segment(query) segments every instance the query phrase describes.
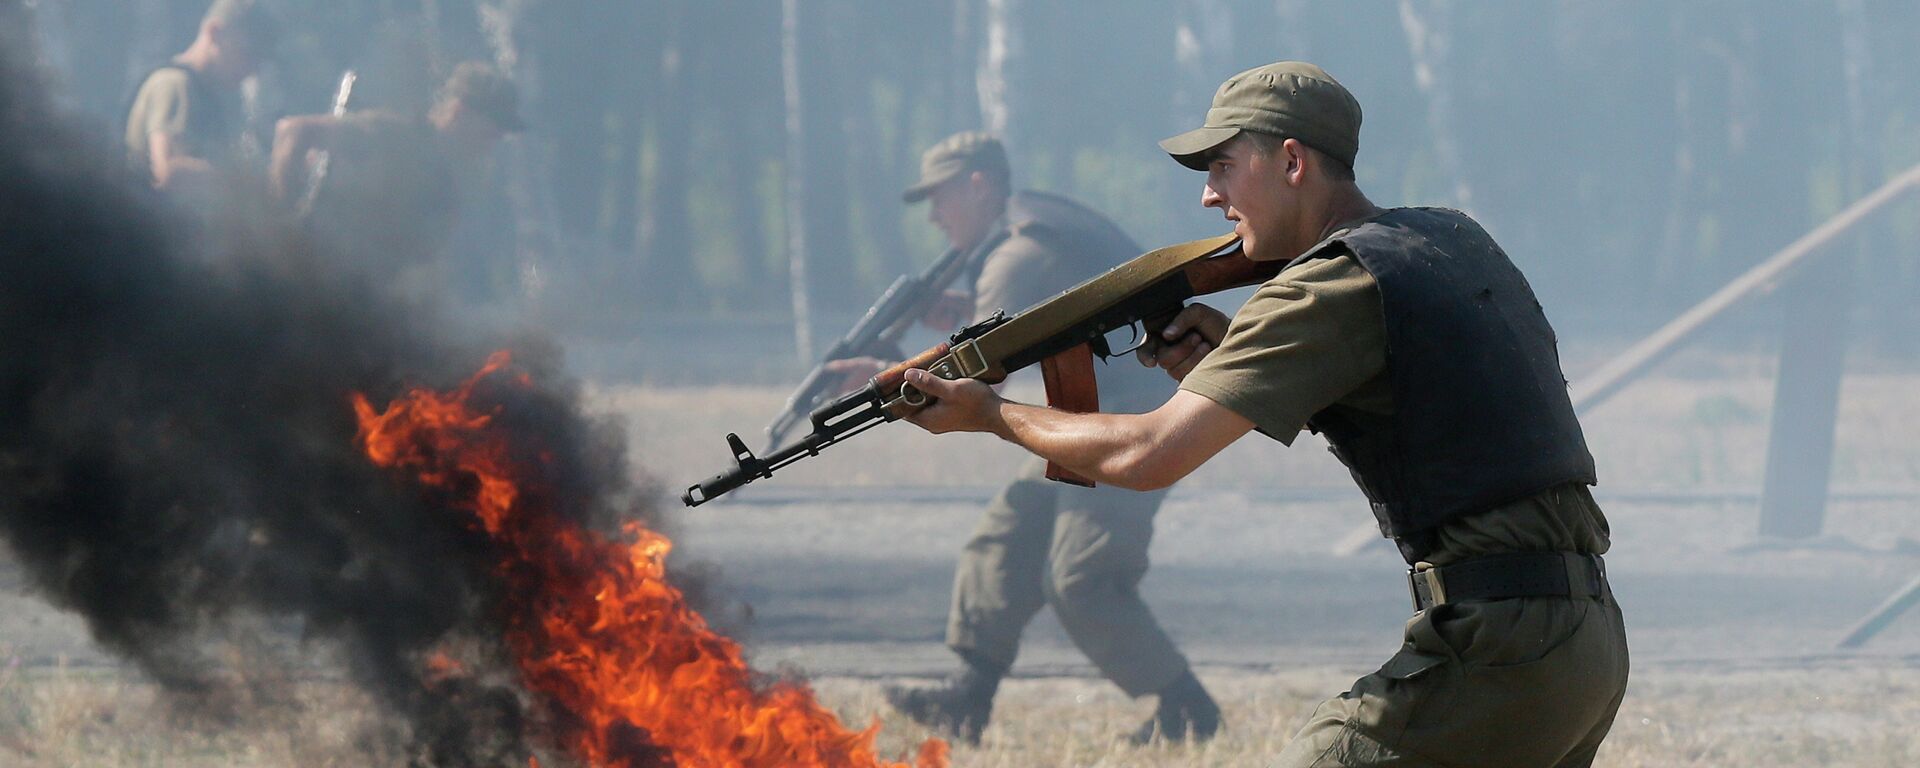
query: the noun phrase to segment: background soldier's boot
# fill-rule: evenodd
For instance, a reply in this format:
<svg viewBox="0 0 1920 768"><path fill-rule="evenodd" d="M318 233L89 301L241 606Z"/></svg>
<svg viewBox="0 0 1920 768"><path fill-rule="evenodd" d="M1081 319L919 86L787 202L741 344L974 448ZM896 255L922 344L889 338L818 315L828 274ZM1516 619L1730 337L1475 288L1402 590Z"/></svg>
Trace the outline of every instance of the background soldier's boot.
<svg viewBox="0 0 1920 768"><path fill-rule="evenodd" d="M969 663L965 669L939 686L928 688L908 688L900 686L889 686L883 690L886 700L897 710L911 719L953 739L972 745L978 743L991 714L992 702L1002 675Z"/></svg>
<svg viewBox="0 0 1920 768"><path fill-rule="evenodd" d="M1156 712L1129 737L1129 742L1137 746L1143 746L1158 740L1179 741L1190 739L1197 742L1210 739L1220 727L1220 709L1192 672L1188 671L1160 692Z"/></svg>

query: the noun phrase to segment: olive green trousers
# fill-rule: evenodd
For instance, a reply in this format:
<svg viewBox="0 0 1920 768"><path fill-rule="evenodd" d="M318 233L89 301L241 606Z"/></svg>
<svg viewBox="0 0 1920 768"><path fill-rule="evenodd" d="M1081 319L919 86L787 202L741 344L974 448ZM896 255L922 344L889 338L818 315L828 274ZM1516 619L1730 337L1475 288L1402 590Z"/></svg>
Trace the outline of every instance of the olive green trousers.
<svg viewBox="0 0 1920 768"><path fill-rule="evenodd" d="M1146 572L1154 516L1166 491L1142 493L1107 486L1084 488L1044 480L1045 461L1032 459L990 505L961 554L956 574L946 643L965 658L1005 671L1014 663L1023 630L1042 607L1050 605L1069 636L1105 676L1132 697L1156 693L1183 676L1188 663L1145 605L1136 588Z"/></svg>
<svg viewBox="0 0 1920 768"><path fill-rule="evenodd" d="M1610 594L1602 598L1527 598L1442 605L1416 614L1407 624L1403 648L1376 672L1358 679L1349 691L1322 703L1273 765L1284 768L1490 766L1509 768L1572 768L1590 765L1622 702L1628 675L1628 651L1620 610Z"/></svg>

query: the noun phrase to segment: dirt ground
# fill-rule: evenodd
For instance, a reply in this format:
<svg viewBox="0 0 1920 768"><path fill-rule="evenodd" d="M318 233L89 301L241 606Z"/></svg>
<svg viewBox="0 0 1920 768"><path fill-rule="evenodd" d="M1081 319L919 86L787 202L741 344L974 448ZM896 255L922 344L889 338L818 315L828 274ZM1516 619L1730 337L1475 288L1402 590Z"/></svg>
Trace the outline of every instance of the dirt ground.
<svg viewBox="0 0 1920 768"><path fill-rule="evenodd" d="M1891 373L1850 375L1845 386L1833 489L1823 539L1787 547L1754 535L1771 385L1763 369L1722 365L1710 375L1678 374L1641 383L1584 420L1603 478L1596 492L1613 526L1609 571L1626 614L1635 665L1633 686L1601 765L1920 765L1920 609L1857 650L1834 649L1843 631L1920 572L1920 463L1918 375ZM1101 682L1047 613L1035 622L986 744L955 753L957 766L1257 765L1277 751L1314 705L1390 655L1409 611L1399 557L1384 545L1335 552L1368 517L1345 473L1310 436L1290 450L1253 435L1176 488L1160 515L1144 595L1228 710L1229 735L1206 747L1132 750L1111 743L1150 709ZM717 568L730 601L713 618L745 639L756 667L802 671L854 723L883 715L880 684L941 676L954 664L941 642L954 554L982 505L1022 455L988 437L936 438L894 424L720 501L676 516L678 556ZM276 735L234 742L178 735L179 743L107 749L117 739L173 740L176 730L138 727L151 692L88 642L83 625L31 596L11 567L0 567L0 655L15 660L0 682L12 709L0 713L0 765L333 765L331 748ZM592 394L598 407L627 421L636 462L674 507L679 489L724 467L726 430L754 438L784 393L768 388L676 389L602 386ZM924 733L887 716L882 742L901 749ZM102 713L123 727L93 727Z"/></svg>

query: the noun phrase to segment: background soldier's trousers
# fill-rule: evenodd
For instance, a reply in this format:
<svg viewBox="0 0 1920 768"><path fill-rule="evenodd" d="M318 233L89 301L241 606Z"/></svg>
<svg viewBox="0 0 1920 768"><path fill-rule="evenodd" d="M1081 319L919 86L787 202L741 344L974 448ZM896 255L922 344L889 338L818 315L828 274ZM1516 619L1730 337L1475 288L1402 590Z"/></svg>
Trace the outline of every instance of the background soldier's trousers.
<svg viewBox="0 0 1920 768"><path fill-rule="evenodd" d="M1023 629L1042 606L1051 606L1070 637L1107 678L1133 697L1157 692L1181 677L1188 665L1141 598L1137 588L1146 571L1154 516L1166 491L1140 493L1104 485L1089 489L1044 480L1044 460L1032 459L990 505L961 555L956 575L946 643L962 655L1005 671L1014 661Z"/></svg>

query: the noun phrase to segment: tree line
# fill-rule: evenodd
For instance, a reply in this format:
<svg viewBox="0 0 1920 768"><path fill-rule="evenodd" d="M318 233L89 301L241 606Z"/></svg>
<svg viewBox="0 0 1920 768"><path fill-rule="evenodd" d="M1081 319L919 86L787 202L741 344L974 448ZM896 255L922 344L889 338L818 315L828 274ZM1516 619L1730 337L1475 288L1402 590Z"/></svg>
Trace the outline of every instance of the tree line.
<svg viewBox="0 0 1920 768"><path fill-rule="evenodd" d="M1199 209L1200 177L1167 161L1153 142L1199 122L1216 84L1232 72L1281 58L1312 59L1343 80L1367 110L1357 177L1379 203L1463 206L1482 219L1527 271L1563 332L1623 337L1652 328L1920 158L1919 6L1887 0L1788 3L1534 0L1183 0L1167 3L1011 0L268 0L287 28L280 52L257 89L260 118L325 110L342 69L358 70L367 105L423 110L437 76L462 58L492 59L521 85L532 130L501 153L490 210L502 222L490 278L576 334L615 335L687 322L776 329L792 322L799 294L817 315L808 331L830 334L897 274L930 262L942 247L935 232L897 194L916 176L918 152L951 131L989 126L1006 136L1019 184L1076 195L1111 215L1145 246L1219 233L1218 213ZM137 78L189 40L205 0L41 0L34 8L47 56L75 106L114 122ZM1920 212L1911 202L1866 229L1821 269L1845 269L1865 337L1906 355L1920 317ZM1760 311L1745 322L1766 329L1779 321Z"/></svg>

